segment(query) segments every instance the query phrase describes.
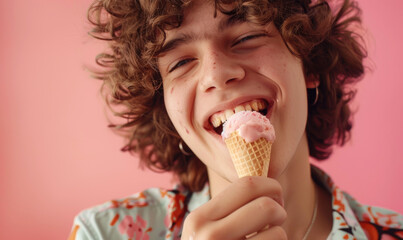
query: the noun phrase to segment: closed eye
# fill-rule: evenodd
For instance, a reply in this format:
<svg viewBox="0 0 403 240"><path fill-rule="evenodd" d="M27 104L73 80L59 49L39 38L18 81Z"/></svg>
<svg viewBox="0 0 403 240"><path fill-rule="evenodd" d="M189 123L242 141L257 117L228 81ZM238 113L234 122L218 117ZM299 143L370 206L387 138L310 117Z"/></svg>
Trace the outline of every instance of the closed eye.
<svg viewBox="0 0 403 240"><path fill-rule="evenodd" d="M247 41L253 39L261 37L264 37L268 35L265 33L261 33L259 34L249 35L245 37L242 38L231 45L231 47L233 47L237 45Z"/></svg>
<svg viewBox="0 0 403 240"><path fill-rule="evenodd" d="M176 69L196 59L194 58L189 58L181 60L177 63L170 69L169 68L169 73L170 73Z"/></svg>

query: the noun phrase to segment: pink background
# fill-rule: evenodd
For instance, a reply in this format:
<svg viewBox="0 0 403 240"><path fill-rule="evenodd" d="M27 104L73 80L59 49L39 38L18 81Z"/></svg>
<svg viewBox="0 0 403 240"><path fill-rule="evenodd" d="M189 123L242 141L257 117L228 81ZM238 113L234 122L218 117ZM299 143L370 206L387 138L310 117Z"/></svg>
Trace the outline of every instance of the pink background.
<svg viewBox="0 0 403 240"><path fill-rule="evenodd" d="M118 151L124 141L107 129L103 103L98 91L100 83L90 78L83 66L92 63L95 55L103 47L87 37L86 11L90 0L44 0L40 1L26 0L22 1L0 1L0 160L0 239L64 239L68 236L74 215L83 209L113 198L122 197L152 186L171 187L169 174L158 175L149 171L138 170L136 158ZM401 125L403 121L402 93L403 87L403 67L401 61L403 50L401 42L403 16L401 12L403 5L401 0L378 1L372 0L362 0L361 5L364 11L364 21L369 34L370 65L373 69L360 84L356 104L358 111L352 140L345 148L337 150L331 160L319 165L329 172L341 187L354 195L360 202L390 208L402 213L403 181L403 129Z"/></svg>

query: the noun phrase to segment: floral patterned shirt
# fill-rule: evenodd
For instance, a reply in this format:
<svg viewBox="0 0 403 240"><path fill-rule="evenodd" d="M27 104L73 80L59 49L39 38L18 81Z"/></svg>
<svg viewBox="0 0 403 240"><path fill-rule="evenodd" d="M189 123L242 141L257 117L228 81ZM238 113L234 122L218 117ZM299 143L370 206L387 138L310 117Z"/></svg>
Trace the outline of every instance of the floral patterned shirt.
<svg viewBox="0 0 403 240"><path fill-rule="evenodd" d="M82 211L74 220L74 225L69 240L106 239L121 240L180 239L183 223L188 213L205 203L210 199L208 183L202 191L191 193L179 185L172 190L167 190L152 188L123 199L113 200L87 210ZM332 194L333 224L328 240L344 239L348 240L352 239L363 240L361 239L380 240L403 239L403 216L395 212L381 208L361 205L346 193L341 191L323 171L313 166L312 175L315 180Z"/></svg>

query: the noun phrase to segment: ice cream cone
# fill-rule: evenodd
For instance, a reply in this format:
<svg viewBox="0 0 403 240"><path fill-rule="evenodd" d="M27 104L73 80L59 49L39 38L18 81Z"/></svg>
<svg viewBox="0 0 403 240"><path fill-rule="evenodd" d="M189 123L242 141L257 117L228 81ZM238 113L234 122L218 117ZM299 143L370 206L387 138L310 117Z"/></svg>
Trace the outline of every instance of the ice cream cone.
<svg viewBox="0 0 403 240"><path fill-rule="evenodd" d="M246 142L244 138L238 135L237 131L231 133L230 137L226 138L225 141L238 175L240 178L246 176L267 176L269 167L270 159L271 148L272 142L271 142L264 138L260 138L250 143Z"/></svg>

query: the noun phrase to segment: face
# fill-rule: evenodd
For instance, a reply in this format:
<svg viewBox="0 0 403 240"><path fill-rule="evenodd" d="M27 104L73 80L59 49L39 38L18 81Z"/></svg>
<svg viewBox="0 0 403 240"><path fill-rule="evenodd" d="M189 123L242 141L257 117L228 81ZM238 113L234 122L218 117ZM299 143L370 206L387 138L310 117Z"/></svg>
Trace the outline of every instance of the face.
<svg viewBox="0 0 403 240"><path fill-rule="evenodd" d="M262 103L263 110L275 128L276 134L276 140L272 148L272 157L270 165L269 176L275 178L280 176L291 162L296 158L304 138L307 115L307 105L306 86L301 61L290 53L274 25L261 26L246 22L237 22L229 21L229 17L224 15L217 11L218 16L214 19L214 7L206 1L196 1L185 13L184 21L180 28L167 31L164 47L165 51L159 56L158 61L159 68L163 81L165 105L170 118L181 137L192 150L207 167L209 171L229 181L236 180L237 176L224 142L211 123L211 119L220 119L225 120L225 114L241 106L248 108L253 106L254 102Z"/></svg>

